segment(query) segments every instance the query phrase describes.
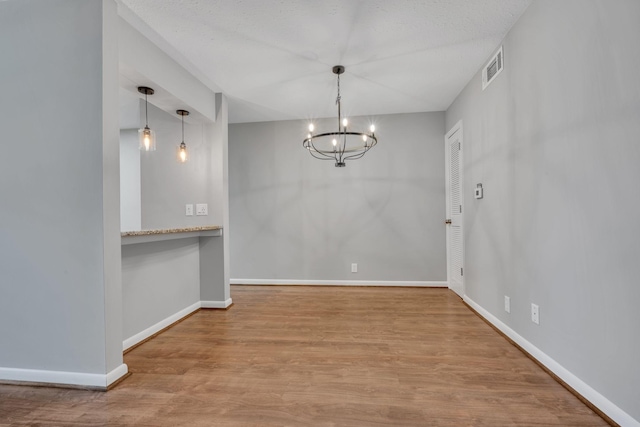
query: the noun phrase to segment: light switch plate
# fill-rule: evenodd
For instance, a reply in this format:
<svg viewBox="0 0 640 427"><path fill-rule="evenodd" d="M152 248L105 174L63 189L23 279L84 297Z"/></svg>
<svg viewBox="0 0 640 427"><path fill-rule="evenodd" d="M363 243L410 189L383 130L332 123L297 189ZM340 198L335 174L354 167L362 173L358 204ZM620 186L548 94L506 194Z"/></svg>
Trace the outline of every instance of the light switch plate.
<svg viewBox="0 0 640 427"><path fill-rule="evenodd" d="M196 204L196 215L199 216L204 216L208 215L208 204L204 203L202 204Z"/></svg>
<svg viewBox="0 0 640 427"><path fill-rule="evenodd" d="M194 208L193 204L186 204L185 212L186 216L193 216L194 214Z"/></svg>

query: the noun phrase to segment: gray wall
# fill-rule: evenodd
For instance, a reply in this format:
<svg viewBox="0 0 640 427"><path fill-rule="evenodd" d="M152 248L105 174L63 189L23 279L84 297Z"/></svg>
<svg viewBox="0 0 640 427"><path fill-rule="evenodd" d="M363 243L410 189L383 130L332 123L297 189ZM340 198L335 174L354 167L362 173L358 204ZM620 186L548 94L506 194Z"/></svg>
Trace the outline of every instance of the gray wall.
<svg viewBox="0 0 640 427"><path fill-rule="evenodd" d="M27 0L0 3L0 49L2 53L0 111L0 135L5 155L0 156L0 341L0 367L103 374L122 364L118 179L117 39L109 26L116 16L115 4L111 2L67 0Z"/></svg>
<svg viewBox="0 0 640 427"><path fill-rule="evenodd" d="M184 309L200 301L199 242L197 237L148 243L126 245L122 247L122 278L124 284L123 291L123 338L127 339Z"/></svg>
<svg viewBox="0 0 640 427"><path fill-rule="evenodd" d="M208 256L216 259L205 266L201 265L201 274L211 278L209 282L201 287L201 296L203 300L218 300L227 301L231 298L230 291L230 263L229 190L229 138L228 115L228 102L226 96L218 92L215 96L216 106L216 122L206 129L212 140L211 149L211 177L208 181L213 195L213 206L209 206L214 224L223 226L223 232L220 238L201 239L201 259ZM216 275L212 270L216 269Z"/></svg>
<svg viewBox="0 0 640 427"><path fill-rule="evenodd" d="M219 216L215 216L214 202L220 204L219 200L214 200L210 184L212 165L211 156L212 136L209 129L220 124L189 124L185 122L185 142L188 148L189 158L186 163L177 162L177 148L182 140L180 116L169 114L149 103L149 126L155 130L157 139L157 151L140 153L141 219L142 230L211 225L221 225ZM195 207L196 203L207 203L209 207L209 216L195 216ZM194 216L185 216L185 207L187 203L194 205ZM141 103L142 115L144 115L144 103Z"/></svg>
<svg viewBox="0 0 640 427"><path fill-rule="evenodd" d="M141 153L139 149L138 129L126 129L120 131L120 205L121 231L137 231L142 229L141 198L141 182L140 159Z"/></svg>
<svg viewBox="0 0 640 427"><path fill-rule="evenodd" d="M535 1L504 40L505 70L483 93L478 73L446 112L446 129L463 119L465 155L464 175L465 197L465 283L468 296L630 415L640 421L638 398L640 341L638 337L640 289L638 285L640 242L638 187L640 180L640 85L637 74L640 69L640 1ZM530 303L540 305L540 326L530 322ZM484 183L484 200L474 200L471 192L477 182ZM503 295L511 296L511 315L503 312Z"/></svg>
<svg viewBox="0 0 640 427"><path fill-rule="evenodd" d="M216 96L216 123L185 125L185 140L190 151L190 159L185 165L176 161L176 148L181 139L180 120L149 104L149 124L157 133L157 151L147 153L133 150L133 165L136 158L142 158L139 178L142 182L142 223L144 229L167 228L213 224L223 226L223 236L194 238L122 246L122 269L124 322L123 329L124 338L128 339L199 301L224 302L230 298L228 271L228 250L224 247L228 222L227 203L228 191L226 174L227 126L227 105L225 97L220 94ZM185 216L184 203L209 202L209 217ZM134 143L126 138L127 131L122 131L121 144Z"/></svg>
<svg viewBox="0 0 640 427"><path fill-rule="evenodd" d="M316 160L301 146L307 131L307 121L293 121L235 124L229 126L229 157L231 257L231 277L237 279L343 280L400 281L446 281L444 167L444 112L379 116L375 119L379 144L359 160L348 162L346 168L335 168L332 162ZM317 129L334 129L335 119L316 121ZM351 263L358 263L359 273L350 272Z"/></svg>
<svg viewBox="0 0 640 427"><path fill-rule="evenodd" d="M102 8L102 178L102 216L104 273L103 274L104 287L105 339L106 373L111 372L123 363L121 347L122 335L122 293L121 266L119 184L119 89L119 73L117 21L117 10L115 2L111 0L97 1Z"/></svg>

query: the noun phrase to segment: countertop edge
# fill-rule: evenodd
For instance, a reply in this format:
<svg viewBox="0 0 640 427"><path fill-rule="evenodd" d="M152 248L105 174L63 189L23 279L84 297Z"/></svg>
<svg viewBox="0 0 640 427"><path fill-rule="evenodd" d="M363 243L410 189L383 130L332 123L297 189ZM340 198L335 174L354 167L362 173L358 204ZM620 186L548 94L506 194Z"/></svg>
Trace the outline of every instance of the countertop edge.
<svg viewBox="0 0 640 427"><path fill-rule="evenodd" d="M132 237L143 236L162 235L182 233L189 233L198 232L213 231L222 230L222 226L201 226L199 227L191 227L168 229L143 230L137 231L129 231L121 233L121 237Z"/></svg>

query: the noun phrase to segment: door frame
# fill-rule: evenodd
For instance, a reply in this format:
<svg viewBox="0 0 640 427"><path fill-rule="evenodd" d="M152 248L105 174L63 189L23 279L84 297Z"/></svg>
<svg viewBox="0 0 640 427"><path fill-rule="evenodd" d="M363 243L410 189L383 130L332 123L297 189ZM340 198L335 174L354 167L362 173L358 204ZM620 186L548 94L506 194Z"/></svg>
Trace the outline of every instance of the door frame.
<svg viewBox="0 0 640 427"><path fill-rule="evenodd" d="M465 211L464 202L464 181L463 177L464 169L463 130L463 124L461 119L446 133L444 138L445 154L445 196L446 200L445 209L445 218L449 220L449 213L451 212L450 201L450 154L449 147L451 138L458 133L457 137L460 143L460 166L459 170L460 188L460 199L463 207L460 216L460 228L462 236L461 247L461 256L463 272L464 272L464 264L465 259L464 252L464 215ZM450 226L445 223L446 231L447 287L452 290L450 273L451 269L450 244ZM462 287L462 298L465 294L465 285L464 274L461 275Z"/></svg>

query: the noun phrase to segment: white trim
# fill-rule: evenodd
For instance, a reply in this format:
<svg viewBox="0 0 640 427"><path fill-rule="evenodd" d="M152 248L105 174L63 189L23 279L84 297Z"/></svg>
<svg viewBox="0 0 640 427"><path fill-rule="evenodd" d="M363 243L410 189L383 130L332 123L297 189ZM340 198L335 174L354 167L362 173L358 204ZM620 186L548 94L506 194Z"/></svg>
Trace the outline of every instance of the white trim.
<svg viewBox="0 0 640 427"><path fill-rule="evenodd" d="M261 285L308 285L331 286L370 286L393 287L448 287L447 281L381 281L351 280L308 280L274 279L231 279L230 284Z"/></svg>
<svg viewBox="0 0 640 427"><path fill-rule="evenodd" d="M455 134L459 132L460 152L460 160L461 166L459 172L459 178L461 183L460 194L460 199L464 208L464 153L462 148L463 142L463 121L459 120L446 134L444 139L445 145L445 218L451 219L450 192L450 140ZM450 252L451 248L450 239L450 227L446 224L446 258L447 280L447 287L452 290L450 273L451 269L451 265ZM461 225L460 223L461 232L464 233L464 214L467 209L463 209L463 211L460 215L461 219ZM462 268L464 268L464 234L463 234L462 245ZM462 276L462 283L461 298L465 293L464 276Z"/></svg>
<svg viewBox="0 0 640 427"><path fill-rule="evenodd" d="M598 408L613 420L622 426L632 427L633 426L640 427L640 422L632 417L605 397L599 393L534 345L521 336L466 295L462 299L483 317L516 343L537 360L561 379L587 400Z"/></svg>
<svg viewBox="0 0 640 427"><path fill-rule="evenodd" d="M225 308L229 307L232 303L232 299L230 298L224 301L201 301L200 303L202 308Z"/></svg>
<svg viewBox="0 0 640 427"><path fill-rule="evenodd" d="M201 307L201 302L197 302L166 318L144 330L128 338L123 341L123 351L131 347L148 338L163 329L193 312Z"/></svg>
<svg viewBox="0 0 640 427"><path fill-rule="evenodd" d="M75 372L57 371L9 368L0 367L0 381L11 381L41 383L72 385L105 388L123 376L127 374L128 368L126 364L122 364L107 374L95 374Z"/></svg>
<svg viewBox="0 0 640 427"><path fill-rule="evenodd" d="M108 386L115 382L128 373L128 367L127 365L123 363L113 370L106 375L106 386Z"/></svg>

